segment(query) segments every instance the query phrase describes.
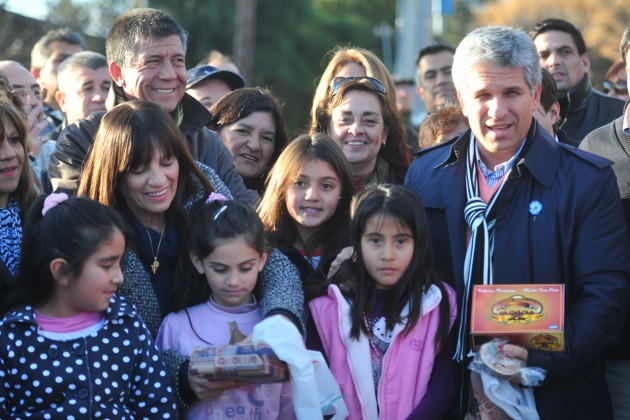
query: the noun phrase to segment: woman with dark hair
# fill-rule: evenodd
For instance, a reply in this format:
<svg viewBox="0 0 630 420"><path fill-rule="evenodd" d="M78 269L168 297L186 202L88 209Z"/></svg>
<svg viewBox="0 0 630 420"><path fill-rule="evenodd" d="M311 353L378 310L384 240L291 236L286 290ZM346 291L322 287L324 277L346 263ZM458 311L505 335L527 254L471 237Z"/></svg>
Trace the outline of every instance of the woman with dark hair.
<svg viewBox="0 0 630 420"><path fill-rule="evenodd" d="M283 111L279 100L267 90L259 88L241 88L233 91L224 96L214 104L210 111L213 116L209 126L218 132L222 141L231 152L236 170L242 177L248 189L252 189L262 193L265 179L269 170L275 162L288 141Z"/></svg>
<svg viewBox="0 0 630 420"><path fill-rule="evenodd" d="M39 111L30 103L23 102L20 96L16 94L8 78L0 72L0 95L3 101L9 102L17 108L23 118L26 129L26 133L27 139L25 148L30 165L35 174L38 181L41 185L39 191L50 192L50 182L48 177L47 168L41 168L36 158L32 153L38 154L43 144L47 141L49 136L38 136L47 129L46 120L37 120L38 111L43 119L43 108L41 105ZM31 95L29 98L36 100L35 95Z"/></svg>
<svg viewBox="0 0 630 420"><path fill-rule="evenodd" d="M213 169L193 160L185 139L172 118L156 104L144 101L132 101L118 105L105 115L95 138L92 151L82 175L78 193L115 208L121 212L133 229L122 264L125 280L118 292L136 305L139 313L154 336L164 316L173 309L172 295L176 265L189 261L188 252L181 237L185 229L185 218L193 204L215 191L231 199L231 193ZM263 298L260 305L263 316L281 314L291 318L300 328L303 297L298 272L280 252L272 252L262 276ZM168 351L164 358L171 377L171 381L182 403L191 404L198 398L202 400L217 396L216 389L220 384L201 386L188 380L187 357Z"/></svg>
<svg viewBox="0 0 630 420"><path fill-rule="evenodd" d="M131 101L115 107L105 115L95 138L93 148L82 175L78 195L85 196L116 209L125 217L132 228L133 234L130 240L132 244L123 262L126 281L120 291L125 295L130 295L150 330L155 334L163 317L169 310L169 302L180 243L180 234L185 228L185 207L215 191L229 195L229 191L213 170L205 165L194 162L181 133L171 119L165 118L164 111L154 104L143 101ZM141 287L133 286L134 279L141 279ZM147 303L146 294L152 297ZM133 297L138 297L137 303Z"/></svg>
<svg viewBox="0 0 630 420"><path fill-rule="evenodd" d="M4 295L12 285L19 270L22 238L23 219L30 204L39 194L41 186L29 162L27 154L27 145L28 133L24 113L8 98L0 93L0 174L0 238L0 295Z"/></svg>
<svg viewBox="0 0 630 420"><path fill-rule="evenodd" d="M379 80L369 77L348 77L337 80L332 87L330 98L316 112L316 122L310 132L326 132L340 145L350 164L357 193L368 185L378 183L387 183L402 184L410 162L410 152L405 142L405 128L399 113L388 98L386 88Z"/></svg>

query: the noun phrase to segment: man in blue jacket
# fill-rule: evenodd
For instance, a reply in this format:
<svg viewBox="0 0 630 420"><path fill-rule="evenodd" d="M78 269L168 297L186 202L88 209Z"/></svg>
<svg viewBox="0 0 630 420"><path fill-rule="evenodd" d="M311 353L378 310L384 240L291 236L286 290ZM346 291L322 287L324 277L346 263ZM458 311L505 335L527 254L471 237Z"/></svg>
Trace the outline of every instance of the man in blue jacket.
<svg viewBox="0 0 630 420"><path fill-rule="evenodd" d="M472 284L562 283L566 288L565 317L566 350L562 352L522 351L527 366L544 368L547 373L544 383L534 391L537 409L542 419L613 418L604 371L604 352L619 339L630 297L630 242L615 179L608 160L557 143L538 125L532 115L540 103L541 75L536 47L525 33L506 27L483 27L468 34L458 47L454 58L453 76L463 113L467 116L471 129L457 139L420 152L408 171L405 184L420 196L428 214L436 265L457 290L460 314L457 358L462 361L470 349L468 313ZM468 400L461 399L460 412L468 411Z"/></svg>

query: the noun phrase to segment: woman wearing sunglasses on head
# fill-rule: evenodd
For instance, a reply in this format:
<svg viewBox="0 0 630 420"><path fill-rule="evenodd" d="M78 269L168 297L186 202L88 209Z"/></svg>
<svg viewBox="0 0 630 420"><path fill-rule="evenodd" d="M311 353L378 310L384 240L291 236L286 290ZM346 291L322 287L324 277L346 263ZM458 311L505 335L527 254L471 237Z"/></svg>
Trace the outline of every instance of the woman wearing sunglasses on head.
<svg viewBox="0 0 630 420"><path fill-rule="evenodd" d="M615 97L624 101L628 101L630 97L627 86L626 67L622 60L619 60L610 66L605 75L605 79L602 85L603 91L609 96Z"/></svg>
<svg viewBox="0 0 630 420"><path fill-rule="evenodd" d="M377 79L370 77L346 77L339 79L334 79L329 98L323 105L316 110L316 121L310 131L315 132L326 132L340 145L351 167L356 193L368 185L378 183L389 183L402 184L410 161L410 153L405 142L405 128L395 104L388 99L386 87Z"/></svg>
<svg viewBox="0 0 630 420"><path fill-rule="evenodd" d="M316 113L317 109L323 107L330 98L332 87L336 79L340 79L346 77L371 77L380 81L385 87L387 99L391 102L394 109L397 109L396 104L396 88L392 77L384 63L372 52L363 48L337 46L326 55L330 59L320 79L315 92L311 110L311 127L316 126Z"/></svg>

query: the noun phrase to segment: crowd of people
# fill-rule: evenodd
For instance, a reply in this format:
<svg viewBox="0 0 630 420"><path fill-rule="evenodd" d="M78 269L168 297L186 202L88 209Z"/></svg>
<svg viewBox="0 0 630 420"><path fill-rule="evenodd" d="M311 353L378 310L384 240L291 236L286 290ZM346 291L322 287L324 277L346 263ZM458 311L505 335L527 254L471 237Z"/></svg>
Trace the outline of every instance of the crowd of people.
<svg viewBox="0 0 630 420"><path fill-rule="evenodd" d="M216 51L194 68L186 69L187 31L160 9L136 8L117 17L106 38L106 56L88 50L80 35L64 28L51 31L34 46L30 71L21 63L0 60L0 418L297 418L304 403L303 380L292 363L288 382L254 383L233 378L200 376L190 369L194 348L249 343L258 325L282 319L275 336L299 337L293 348L305 358L319 351L333 380L334 400L319 401L322 417L360 419L609 419L630 417L630 233L630 114L627 81L630 70L630 24L620 39L620 59L608 72L603 93L590 84L590 58L580 31L568 21L552 18L541 21L528 33L512 27L490 26L471 30L456 48L446 45L426 45L418 54L416 90L428 113L419 126L404 118L394 79L377 55L363 48L337 47L331 52L314 94L309 128L292 140L288 137L282 101L268 89L248 85L236 66ZM474 285L564 285L564 348L557 352L508 342L498 347L497 355L543 373L538 383L471 374L471 298Z"/></svg>

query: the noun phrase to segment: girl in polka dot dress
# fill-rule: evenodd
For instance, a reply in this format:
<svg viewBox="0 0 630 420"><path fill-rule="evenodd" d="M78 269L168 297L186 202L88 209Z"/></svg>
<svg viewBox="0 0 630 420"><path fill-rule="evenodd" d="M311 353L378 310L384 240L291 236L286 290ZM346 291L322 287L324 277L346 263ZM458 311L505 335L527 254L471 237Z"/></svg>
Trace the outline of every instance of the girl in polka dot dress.
<svg viewBox="0 0 630 420"><path fill-rule="evenodd" d="M456 315L455 292L439 280L433 267L426 214L420 201L414 193L401 186L380 184L366 188L353 199L351 230L352 257L343 263L331 279L332 285L309 304L312 316L307 335L320 340L310 340L309 347L323 352L340 387L351 419L439 419L447 413L452 403L455 389L455 364L451 357L452 339L446 340Z"/></svg>
<svg viewBox="0 0 630 420"><path fill-rule="evenodd" d="M168 419L177 417L174 399L164 367L151 336L132 305L114 294L123 279L119 264L125 248L124 223L114 210L85 198L69 198L64 193L36 199L27 217L23 239L23 260L16 287L3 303L3 317L0 323L0 418L78 419L85 418L129 419L134 418Z"/></svg>
<svg viewBox="0 0 630 420"><path fill-rule="evenodd" d="M268 255L262 223L253 208L244 201L228 200L220 194L213 192L206 201L202 201L193 207L187 229L186 240L193 272L178 272L174 299L186 309L167 315L158 331L156 342L160 350L174 350L190 356L194 348L237 343L250 334L262 318L258 302L258 277L264 266ZM291 388L289 382L251 385L245 382L225 381L211 381L221 383L223 387L184 413L186 419L232 418L265 420L294 418ZM190 380L204 382L208 380L194 377Z"/></svg>

